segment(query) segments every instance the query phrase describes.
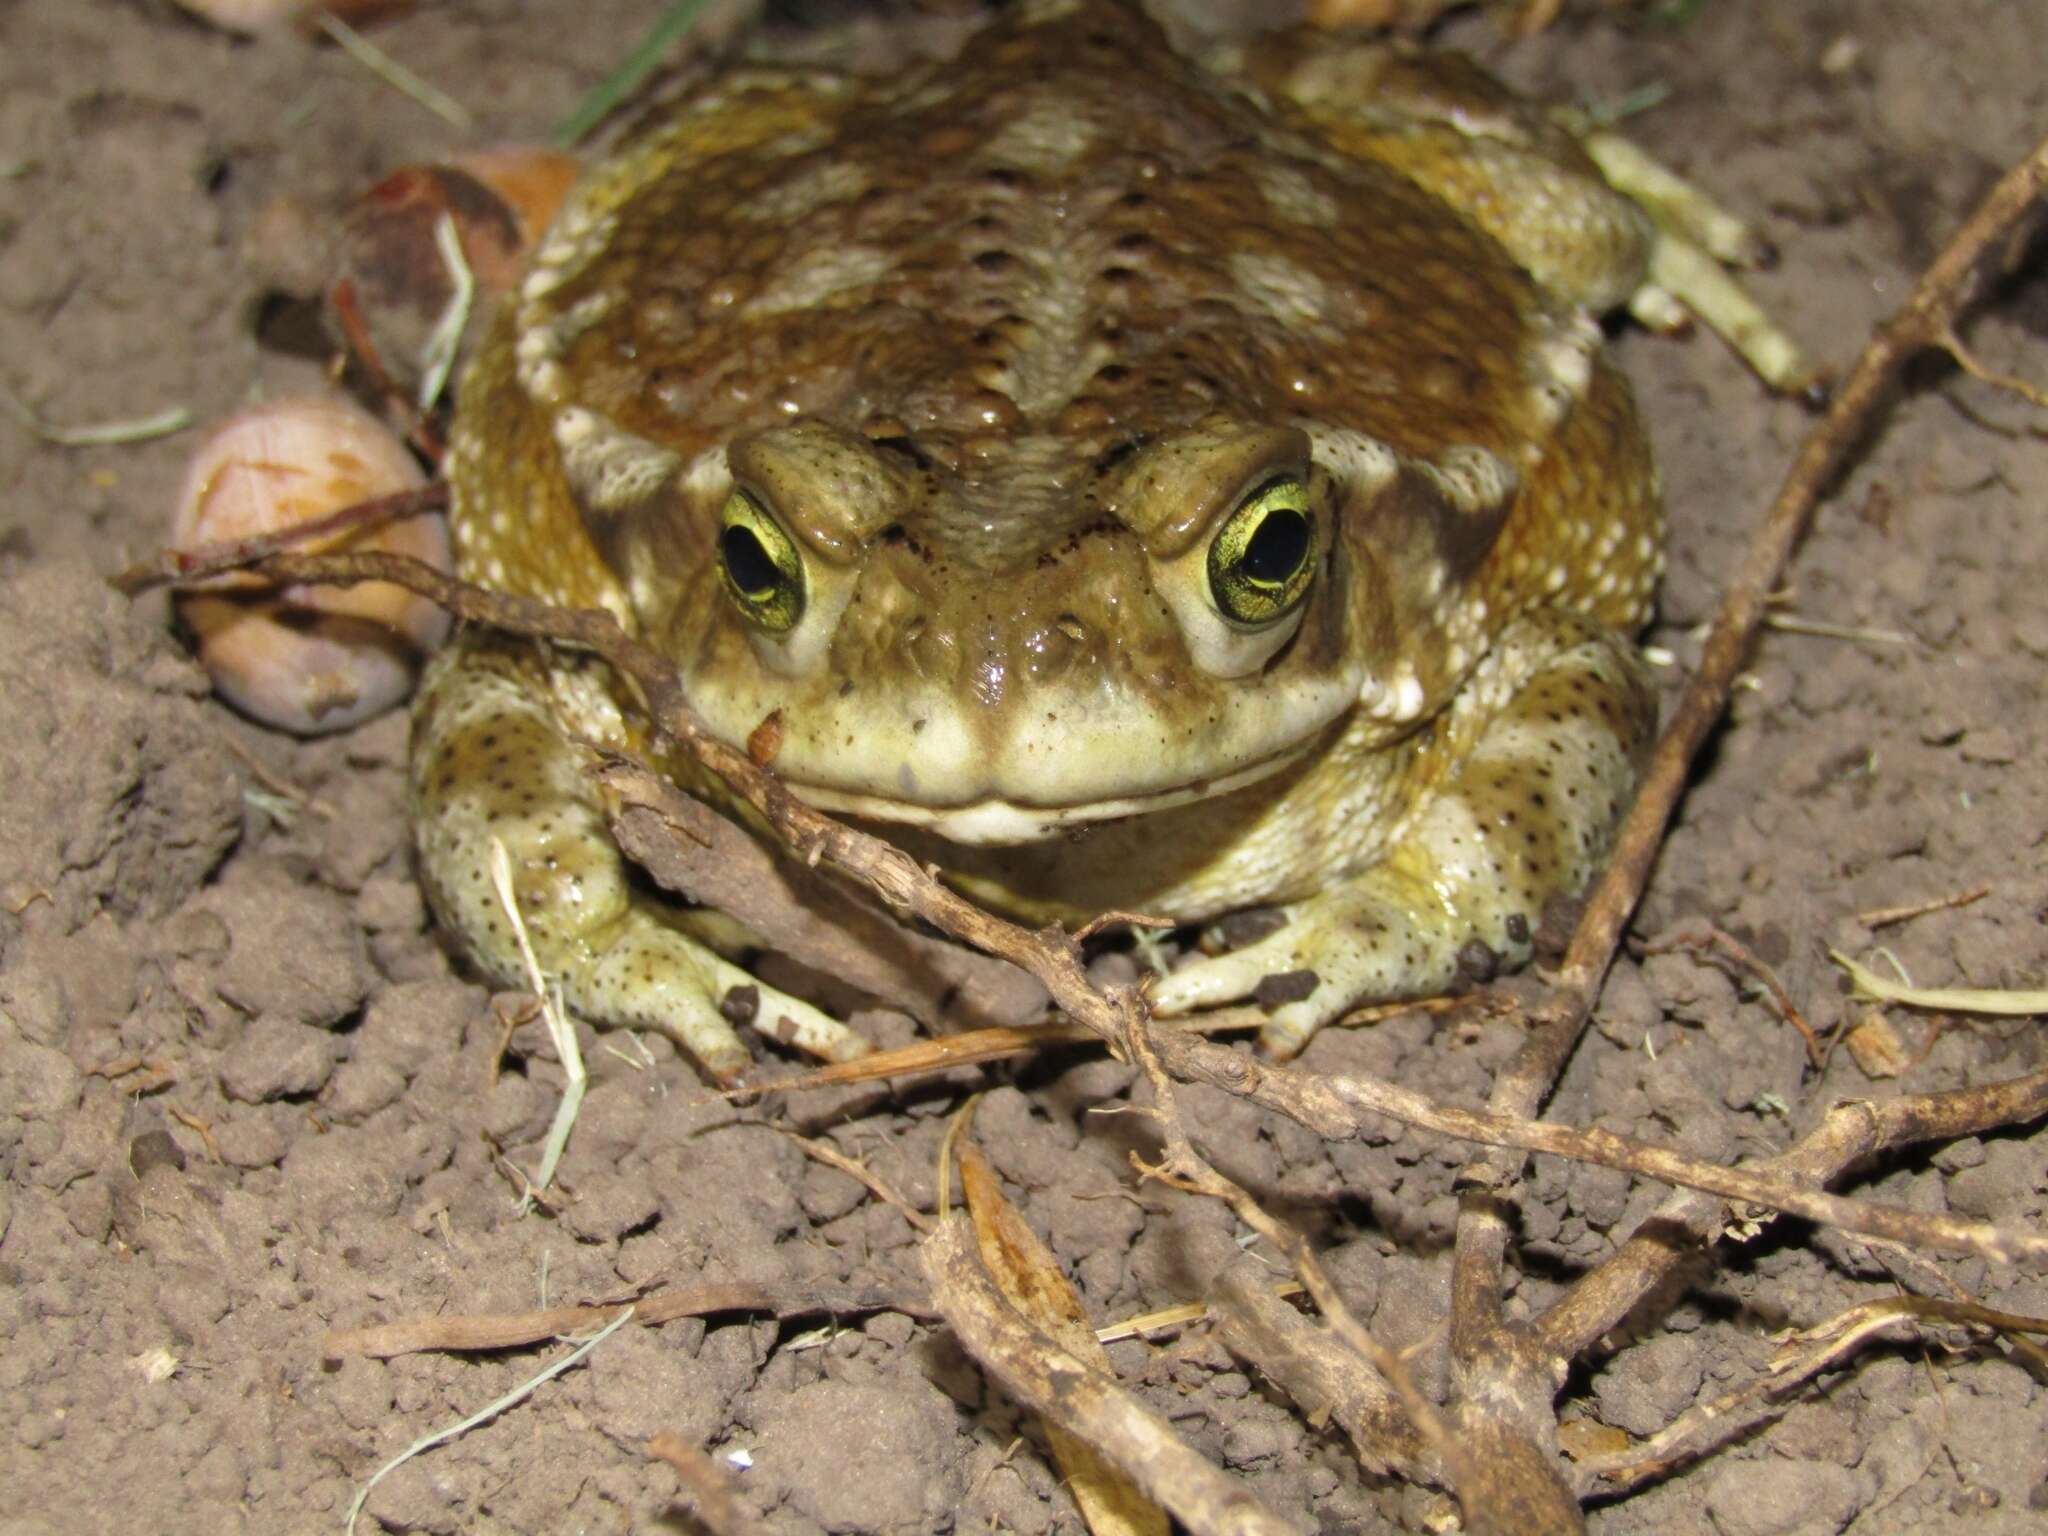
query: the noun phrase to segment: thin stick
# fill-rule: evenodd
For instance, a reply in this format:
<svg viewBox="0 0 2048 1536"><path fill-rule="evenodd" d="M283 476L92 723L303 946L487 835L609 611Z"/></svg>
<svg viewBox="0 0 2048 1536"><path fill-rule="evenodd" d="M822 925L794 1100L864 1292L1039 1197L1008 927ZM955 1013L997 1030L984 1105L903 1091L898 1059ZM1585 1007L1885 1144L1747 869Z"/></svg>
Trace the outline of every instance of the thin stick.
<svg viewBox="0 0 2048 1536"><path fill-rule="evenodd" d="M1986 884L1947 896L1917 903L1873 909L1855 915L1856 921L1867 929L1875 929L1936 912L1970 905L1990 894L1993 886Z"/></svg>
<svg viewBox="0 0 2048 1536"><path fill-rule="evenodd" d="M1154 1502L1167 1509L1193 1536L1298 1536L1238 1482L1187 1445L1165 1419L1144 1405L1106 1373L1080 1362L1035 1328L1009 1305L980 1266L971 1225L963 1213L947 1218L924 1244L925 1265L935 1298L961 1344L1019 1401L1080 1435L1130 1476Z"/></svg>
<svg viewBox="0 0 2048 1536"><path fill-rule="evenodd" d="M1883 1103L1859 1101L1836 1105L1794 1146L1753 1168L1816 1185L1834 1180L1846 1170L1906 1146L1972 1135L2028 1120L2048 1111L2048 1071L1964 1090L1902 1097ZM1580 1279L1529 1328L1528 1343L1557 1370L1619 1326L1639 1302L1662 1286L1698 1244L1719 1232L1722 1212L1718 1202L1688 1191L1671 1197L1613 1254Z"/></svg>
<svg viewBox="0 0 2048 1536"><path fill-rule="evenodd" d="M841 1152L829 1142L803 1135L785 1126L764 1121L757 1123L783 1134L814 1160L848 1174L897 1211L918 1233L927 1234L934 1228L933 1219L918 1209L902 1194L859 1161Z"/></svg>
<svg viewBox="0 0 2048 1536"><path fill-rule="evenodd" d="M1682 934L1659 941L1646 947L1647 954L1665 953L1682 949L1695 953L1712 950L1725 955L1763 987L1780 1013L1803 1037L1810 1063L1817 1069L1825 1066L1826 1052L1823 1043L1772 969L1749 949L1723 930L1714 928L1702 934Z"/></svg>
<svg viewBox="0 0 2048 1536"><path fill-rule="evenodd" d="M360 502L308 522L239 540L213 542L188 551L163 549L151 560L131 565L108 580L117 591L131 597L160 585L190 583L209 576L243 571L269 557L318 543L338 534L364 535L391 522L445 509L450 498L446 482L434 481L427 485Z"/></svg>
<svg viewBox="0 0 2048 1536"><path fill-rule="evenodd" d="M1995 1311L1975 1303L1909 1295L1889 1297L1851 1307L1818 1325L1795 1334L1761 1376L1709 1402L1696 1404L1655 1435L1612 1455L1586 1458L1574 1469L1578 1477L1603 1494L1619 1493L1654 1479L1733 1440L1780 1412L1785 1394L1859 1351L1869 1341L1896 1328L1946 1324L2014 1334L2048 1333L2048 1320Z"/></svg>
<svg viewBox="0 0 2048 1536"><path fill-rule="evenodd" d="M699 1519L717 1536L767 1536L767 1528L741 1508L730 1480L703 1450L671 1431L662 1431L651 1437L646 1448L649 1454L667 1463L682 1480Z"/></svg>
<svg viewBox="0 0 2048 1536"><path fill-rule="evenodd" d="M678 1319L731 1312L757 1313L783 1320L824 1315L835 1316L894 1310L922 1320L935 1316L927 1300L911 1293L887 1290L824 1290L781 1282L712 1282L655 1293L628 1304L557 1307L520 1313L437 1316L408 1322L329 1331L320 1341L324 1359L336 1360L358 1355L379 1359L426 1351L469 1352L514 1348L608 1323L628 1312L644 1326L658 1326Z"/></svg>

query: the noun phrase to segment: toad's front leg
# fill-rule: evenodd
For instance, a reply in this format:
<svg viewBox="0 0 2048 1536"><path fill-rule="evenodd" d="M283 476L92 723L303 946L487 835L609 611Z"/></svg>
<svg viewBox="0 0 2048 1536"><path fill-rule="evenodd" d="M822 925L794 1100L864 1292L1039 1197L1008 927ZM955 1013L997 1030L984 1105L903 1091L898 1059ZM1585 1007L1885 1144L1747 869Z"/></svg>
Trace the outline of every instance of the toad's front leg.
<svg viewBox="0 0 2048 1536"><path fill-rule="evenodd" d="M1453 984L1468 946L1478 940L1504 964L1527 961L1537 920L1547 899L1581 891L1607 854L1654 728L1655 703L1635 647L1615 633L1575 617L1547 614L1511 625L1421 750L1444 751L1455 764L1379 862L1286 909L1287 926L1245 948L1189 963L1158 983L1156 1011L1173 1015L1263 993L1271 1002L1260 1042L1276 1055L1293 1055L1320 1027L1354 1005L1436 994Z"/></svg>
<svg viewBox="0 0 2048 1536"><path fill-rule="evenodd" d="M768 987L686 930L683 910L634 885L585 770L589 753L565 732L548 700L549 684L532 652L513 643L468 637L437 660L416 707L411 763L411 794L422 878L437 915L493 980L510 986L526 984L517 943L490 876L492 842L503 842L510 857L516 899L540 965L573 1011L597 1024L650 1026L673 1036L719 1081L734 1081L752 1062L728 1018L750 1014L758 1029L812 1054L839 1061L869 1049L860 1037L813 1006Z"/></svg>

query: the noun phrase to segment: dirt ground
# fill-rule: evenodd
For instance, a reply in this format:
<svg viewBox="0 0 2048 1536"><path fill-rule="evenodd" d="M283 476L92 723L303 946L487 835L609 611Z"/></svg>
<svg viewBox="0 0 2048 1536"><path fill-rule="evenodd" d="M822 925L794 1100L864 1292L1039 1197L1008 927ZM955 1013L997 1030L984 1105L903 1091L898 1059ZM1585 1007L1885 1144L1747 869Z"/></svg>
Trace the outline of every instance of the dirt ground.
<svg viewBox="0 0 2048 1536"><path fill-rule="evenodd" d="M970 1078L984 1083L980 1141L1101 1322L1196 1298L1242 1237L1224 1209L1133 1180L1139 1123L1088 1112L1126 1099L1132 1074L1088 1050L913 1087L724 1106L662 1039L597 1041L558 1216L519 1215L494 1149L530 1166L561 1082L552 1054L526 1029L502 1061L490 996L455 969L426 924L401 811L402 717L308 744L257 729L211 700L155 600L125 603L100 578L155 545L193 432L128 446L61 447L5 417L0 430L0 1487L0 1533L337 1531L357 1485L404 1445L501 1394L562 1349L322 1363L327 1328L623 1297L700 1278L830 1289L919 1285L914 1233L899 1214L759 1122L772 1116L825 1137L928 1206L943 1123ZM1822 1031L1852 1009L1825 951L1889 952L1927 985L2039 986L2048 949L2048 730L2036 701L2048 647L2048 451L2038 410L1948 367L1920 368L1799 557L1783 611L1853 634L1772 633L1685 804L1635 932L1719 926L1749 941ZM238 43L144 0L0 1L0 385L48 424L77 427L186 405L201 423L318 381L313 349L264 297L293 238L382 171L462 140L337 51L293 37ZM1845 363L1985 186L2048 123L2048 7L1813 0L1801 5L1703 4L1675 23L1593 14L1512 46L1483 18L1452 33L1518 83L1560 100L1666 89L1631 132L1765 227L1784 259L1753 286L1819 358ZM742 1501L779 1533L1079 1530L1038 1434L935 1327L886 1310L827 1331L731 1315L623 1331L529 1402L384 1481L363 1528L511 1533L693 1529L644 1441L666 1428L730 1461ZM2048 1390L2011 1352L1877 1346L1745 1441L1590 1517L1604 1534L2048 1529ZM1622 960L1550 1113L1726 1159L1782 1147L1834 1100L1956 1087L2038 1068L2039 1023L1894 1015L1911 1060L1902 1077L1869 1079L1844 1050L1817 1074L1774 1009L1711 965L1668 954ZM1762 1368L1778 1333L1901 1288L2048 1315L2048 1279L1972 1260L1935 1262L1781 1222L1740 1246L1568 1384L1573 1413L1639 1436ZM1457 1148L1415 1133L1335 1146L1219 1095L1189 1092L1193 1123L1219 1165L1311 1229L1358 1312L1394 1346L1428 1338L1444 1318ZM1810 417L1763 394L1715 343L1617 337L1662 454L1673 532L1658 643L1680 661ZM1305 1533L1423 1528L1436 1500L1381 1483L1198 1328L1113 1346L1117 1369L1194 1444ZM541 136L662 9L661 0L452 0L378 29L378 41L476 112L475 141ZM1520 1214L1524 1310L1611 1251L1662 1193L1620 1175L1539 1161ZM1936 1148L1873 1171L1862 1193L2039 1230L2048 1137L2017 1133ZM1517 1039L1509 1024L1409 1017L1316 1040L1307 1068L1372 1072L1473 1104ZM2006 284L1971 329L1986 366L2047 379L2048 290L2037 267ZM1871 931L1857 914L1981 886L1979 902Z"/></svg>

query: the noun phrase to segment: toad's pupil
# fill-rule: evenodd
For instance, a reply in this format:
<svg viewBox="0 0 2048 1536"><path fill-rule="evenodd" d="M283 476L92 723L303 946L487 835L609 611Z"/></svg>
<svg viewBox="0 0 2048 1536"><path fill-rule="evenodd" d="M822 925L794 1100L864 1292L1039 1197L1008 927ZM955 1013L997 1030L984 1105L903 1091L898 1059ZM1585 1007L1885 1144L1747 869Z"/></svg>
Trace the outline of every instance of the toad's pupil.
<svg viewBox="0 0 2048 1536"><path fill-rule="evenodd" d="M762 596L772 592L781 581L782 575L753 530L734 524L723 531L720 547L726 569L736 588L747 596Z"/></svg>
<svg viewBox="0 0 2048 1536"><path fill-rule="evenodd" d="M1249 580L1260 584L1283 585L1297 573L1310 548L1310 527L1305 516L1289 508L1270 511L1253 532L1244 549L1240 569Z"/></svg>

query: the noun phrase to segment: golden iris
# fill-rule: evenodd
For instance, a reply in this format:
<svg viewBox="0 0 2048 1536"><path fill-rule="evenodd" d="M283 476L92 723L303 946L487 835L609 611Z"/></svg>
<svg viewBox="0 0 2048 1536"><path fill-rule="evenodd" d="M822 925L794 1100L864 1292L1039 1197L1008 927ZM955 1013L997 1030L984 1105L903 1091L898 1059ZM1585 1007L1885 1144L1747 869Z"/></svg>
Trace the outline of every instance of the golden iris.
<svg viewBox="0 0 2048 1536"><path fill-rule="evenodd" d="M794 628L806 605L803 563L795 542L745 491L734 490L722 510L719 550L720 566L727 592L746 618L767 631L780 634Z"/></svg>
<svg viewBox="0 0 2048 1536"><path fill-rule="evenodd" d="M1268 483L1252 494L1230 517L1210 544L1207 565L1210 590L1218 610L1233 624L1254 628L1270 625L1292 612L1307 594L1315 568L1316 533L1304 482L1285 477Z"/></svg>

